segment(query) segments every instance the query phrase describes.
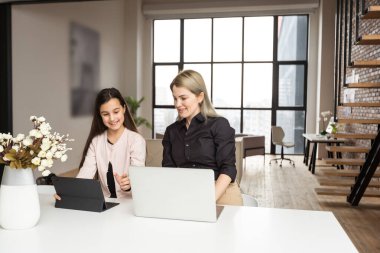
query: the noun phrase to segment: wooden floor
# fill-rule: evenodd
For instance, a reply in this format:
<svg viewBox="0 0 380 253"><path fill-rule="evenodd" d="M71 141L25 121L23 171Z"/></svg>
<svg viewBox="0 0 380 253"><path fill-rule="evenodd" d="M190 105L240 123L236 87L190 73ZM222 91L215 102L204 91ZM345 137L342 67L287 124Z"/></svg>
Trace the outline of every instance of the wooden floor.
<svg viewBox="0 0 380 253"><path fill-rule="evenodd" d="M348 204L345 197L337 197L317 196L314 192L314 188L319 186L317 178L319 176L318 169L324 166L322 161L317 161L316 174L312 175L302 161L304 156L287 156L296 162L296 167L291 166L288 161L284 161L282 168L275 164L269 165L269 160L274 156L266 155L264 164L264 156L247 157L246 162L246 168L241 183L241 188L243 192L254 196L258 201L260 207L269 207L295 209L332 211L360 253L369 253L380 252L380 199L367 198L363 198L358 207L353 207Z"/></svg>

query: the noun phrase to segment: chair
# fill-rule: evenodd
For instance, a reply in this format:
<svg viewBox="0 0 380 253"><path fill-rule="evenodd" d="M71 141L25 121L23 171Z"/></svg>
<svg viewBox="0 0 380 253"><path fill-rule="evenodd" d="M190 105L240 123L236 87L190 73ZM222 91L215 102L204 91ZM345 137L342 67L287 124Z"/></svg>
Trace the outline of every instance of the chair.
<svg viewBox="0 0 380 253"><path fill-rule="evenodd" d="M245 206L258 207L258 202L253 196L246 194L242 193L243 205Z"/></svg>
<svg viewBox="0 0 380 253"><path fill-rule="evenodd" d="M283 141L285 135L283 130L282 127L276 126L272 126L271 131L272 129L272 142L274 145L281 146L281 157L279 158L275 158L270 160L269 164L271 164L272 161L275 161L277 163L278 160L282 160L281 161L279 166L282 167L282 164L283 160L288 160L295 168L295 162L292 160L288 158L284 158L284 147L288 148L296 146L295 145L295 144L291 142L287 142Z"/></svg>

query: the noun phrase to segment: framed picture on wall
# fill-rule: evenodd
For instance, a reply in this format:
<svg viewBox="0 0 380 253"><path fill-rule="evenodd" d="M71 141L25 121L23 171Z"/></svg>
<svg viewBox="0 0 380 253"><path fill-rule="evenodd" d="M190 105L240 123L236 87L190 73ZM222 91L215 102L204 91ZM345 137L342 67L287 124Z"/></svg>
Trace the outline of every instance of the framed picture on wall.
<svg viewBox="0 0 380 253"><path fill-rule="evenodd" d="M71 100L71 114L73 117L90 115L92 114L94 102L99 89L100 49L100 36L98 31L74 22L70 23L70 58Z"/></svg>

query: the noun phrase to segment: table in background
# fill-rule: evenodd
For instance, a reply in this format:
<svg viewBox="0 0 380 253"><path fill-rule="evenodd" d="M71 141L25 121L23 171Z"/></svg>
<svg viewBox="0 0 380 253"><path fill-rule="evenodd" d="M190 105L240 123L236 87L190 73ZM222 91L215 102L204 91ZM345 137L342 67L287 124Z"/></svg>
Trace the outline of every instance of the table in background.
<svg viewBox="0 0 380 253"><path fill-rule="evenodd" d="M133 213L133 203L131 198L116 199L121 204L101 213L61 209L54 208L54 202L51 192L44 190L44 194L40 194L41 216L39 223L36 227L27 230L11 231L0 229L0 252L13 253L25 252L30 253L45 253L91 252L95 253L114 252L178 253L197 252L221 253L284 252L301 253L326 252L343 253L358 252L332 212L249 207L226 206L216 223L185 221L136 217Z"/></svg>
<svg viewBox="0 0 380 253"><path fill-rule="evenodd" d="M326 136L322 136L318 134L310 134L304 133L303 136L306 140L306 146L304 154L304 162L306 166L309 166L309 171L311 171L313 175L315 172L316 155L317 149L318 144L323 143L327 144L328 145L337 144L335 145L340 145L340 143L344 143L346 141L343 139L339 139L329 138ZM310 160L310 162L308 165L309 155L310 143L314 143Z"/></svg>

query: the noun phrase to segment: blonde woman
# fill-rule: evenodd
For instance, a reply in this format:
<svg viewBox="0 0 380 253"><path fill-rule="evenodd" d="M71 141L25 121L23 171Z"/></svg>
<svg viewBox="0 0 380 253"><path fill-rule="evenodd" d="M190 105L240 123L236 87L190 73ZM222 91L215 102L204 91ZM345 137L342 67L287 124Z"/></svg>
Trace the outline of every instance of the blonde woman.
<svg viewBox="0 0 380 253"><path fill-rule="evenodd" d="M236 177L235 154L235 141L234 137L235 131L230 125L228 120L218 115L210 101L203 78L198 72L191 70L186 70L181 72L175 77L170 86L173 95L175 108L177 109L178 117L176 122L167 127L162 143L164 148L162 165L165 167L182 167L198 169L213 169L215 177L215 191L217 204L230 205L242 205L242 199L238 185L234 181Z"/></svg>

